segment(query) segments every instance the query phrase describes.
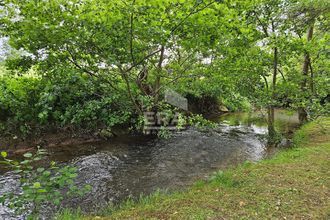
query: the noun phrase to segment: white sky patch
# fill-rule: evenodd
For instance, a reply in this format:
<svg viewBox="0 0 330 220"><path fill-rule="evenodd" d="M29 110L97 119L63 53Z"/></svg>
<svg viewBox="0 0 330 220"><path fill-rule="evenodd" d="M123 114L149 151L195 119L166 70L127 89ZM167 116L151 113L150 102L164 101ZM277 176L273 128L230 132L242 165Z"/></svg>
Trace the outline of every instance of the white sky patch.
<svg viewBox="0 0 330 220"><path fill-rule="evenodd" d="M4 37L5 38L0 38L0 61L1 61L5 60L8 55L10 52L10 46L8 44L8 38Z"/></svg>

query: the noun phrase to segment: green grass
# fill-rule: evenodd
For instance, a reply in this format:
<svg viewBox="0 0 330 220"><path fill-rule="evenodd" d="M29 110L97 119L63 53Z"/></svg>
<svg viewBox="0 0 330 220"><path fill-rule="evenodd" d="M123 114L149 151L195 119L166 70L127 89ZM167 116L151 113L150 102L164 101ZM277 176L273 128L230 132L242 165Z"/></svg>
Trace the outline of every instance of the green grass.
<svg viewBox="0 0 330 220"><path fill-rule="evenodd" d="M159 192L147 197L143 197L137 202L129 201L116 208L110 208L97 216L86 216L76 215L68 211L57 218L62 220L71 219L330 219L330 213L329 189L330 183L330 118L323 118L317 121L304 125L295 135L294 139L295 147L281 152L273 158L256 163L246 163L233 169L217 173L208 181L199 181L192 187L182 192L164 193Z"/></svg>

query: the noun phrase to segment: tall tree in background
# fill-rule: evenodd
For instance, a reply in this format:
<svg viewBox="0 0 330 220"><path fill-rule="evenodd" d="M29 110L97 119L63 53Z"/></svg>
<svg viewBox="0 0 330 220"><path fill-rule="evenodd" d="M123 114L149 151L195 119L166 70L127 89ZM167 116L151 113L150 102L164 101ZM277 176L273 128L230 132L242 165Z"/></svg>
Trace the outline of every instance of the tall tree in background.
<svg viewBox="0 0 330 220"><path fill-rule="evenodd" d="M256 25L257 30L261 33L259 42L257 42L260 46L265 48L273 56L268 64L270 75L270 84L268 83L268 79L265 79L266 86L269 93L269 99L267 108L268 120L268 133L270 138L270 142L275 141L276 134L275 125L275 111L277 92L277 78L279 73L280 57L280 50L283 43L281 42L283 39L283 34L285 30L283 27L284 22L283 11L283 2L279 0L265 0L261 1L253 1L250 6L250 18Z"/></svg>
<svg viewBox="0 0 330 220"><path fill-rule="evenodd" d="M299 119L301 123L305 123L308 119L308 113L306 107L308 102L313 102L313 97L317 96L315 85L315 71L313 65L312 54L318 54L317 57L321 51L317 44L318 43L313 40L315 33L313 32L317 31L320 36L324 35L328 28L322 26L327 24L327 15L329 15L330 10L330 6L329 2L324 0L316 1L305 0L303 1L292 1L290 6L289 15L295 24L293 30L298 36L302 40L303 48L303 54L302 75L300 84L300 88L302 96L300 103L298 107L298 111Z"/></svg>

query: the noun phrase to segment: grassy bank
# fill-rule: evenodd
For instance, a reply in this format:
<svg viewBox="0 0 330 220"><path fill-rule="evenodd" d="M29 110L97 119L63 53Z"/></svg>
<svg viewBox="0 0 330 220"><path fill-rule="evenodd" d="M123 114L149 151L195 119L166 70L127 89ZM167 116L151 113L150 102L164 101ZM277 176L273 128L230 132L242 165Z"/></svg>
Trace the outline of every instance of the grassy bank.
<svg viewBox="0 0 330 220"><path fill-rule="evenodd" d="M255 164L246 163L236 168L222 172L218 172L211 180L197 183L188 190L169 194L157 193L151 196L142 198L138 203L128 202L115 209L110 208L98 216L83 216L69 212L64 213L57 219L160 219L325 219L330 218L330 203L329 199L330 193L329 189L330 183L330 118L323 118L317 121L307 124L297 131L294 138L295 148L283 151L273 158Z"/></svg>

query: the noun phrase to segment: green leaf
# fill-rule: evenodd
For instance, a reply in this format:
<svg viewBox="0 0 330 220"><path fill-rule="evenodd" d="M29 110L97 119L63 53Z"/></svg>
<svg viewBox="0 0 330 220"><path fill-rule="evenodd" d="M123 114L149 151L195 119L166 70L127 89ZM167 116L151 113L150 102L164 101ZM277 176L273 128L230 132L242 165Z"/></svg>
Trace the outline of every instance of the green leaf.
<svg viewBox="0 0 330 220"><path fill-rule="evenodd" d="M41 187L41 186L40 182L36 182L32 185L34 186L32 187L37 189Z"/></svg>
<svg viewBox="0 0 330 220"><path fill-rule="evenodd" d="M51 175L51 172L49 171L44 171L43 174L43 176L47 177Z"/></svg>
<svg viewBox="0 0 330 220"><path fill-rule="evenodd" d="M31 162L29 160L25 160L21 162L20 163L20 164L25 165Z"/></svg>
<svg viewBox="0 0 330 220"><path fill-rule="evenodd" d="M0 204L2 204L3 205L5 201L5 196L1 196L0 199Z"/></svg>
<svg viewBox="0 0 330 220"><path fill-rule="evenodd" d="M54 202L55 205L59 205L60 204L60 200L59 199L55 199Z"/></svg>
<svg viewBox="0 0 330 220"><path fill-rule="evenodd" d="M38 172L40 173L44 171L45 169L41 167L42 168L38 168L37 171Z"/></svg>
<svg viewBox="0 0 330 220"><path fill-rule="evenodd" d="M34 161L39 161L43 158L39 157L37 157L32 160Z"/></svg>
<svg viewBox="0 0 330 220"><path fill-rule="evenodd" d="M16 174L18 174L24 171L21 170L15 170L14 173Z"/></svg>
<svg viewBox="0 0 330 220"><path fill-rule="evenodd" d="M75 173L71 174L70 173L69 177L72 178L72 179L77 177L77 174Z"/></svg>
<svg viewBox="0 0 330 220"><path fill-rule="evenodd" d="M92 186L90 185L85 185L84 188L86 191L91 191L92 190Z"/></svg>
<svg viewBox="0 0 330 220"><path fill-rule="evenodd" d="M47 193L47 190L45 189L40 189L36 191L39 193Z"/></svg>
<svg viewBox="0 0 330 220"><path fill-rule="evenodd" d="M5 151L1 152L1 156L4 158L6 158L8 156L7 152L3 152Z"/></svg>
<svg viewBox="0 0 330 220"><path fill-rule="evenodd" d="M31 158L33 156L32 153L25 153L23 156L26 158Z"/></svg>

